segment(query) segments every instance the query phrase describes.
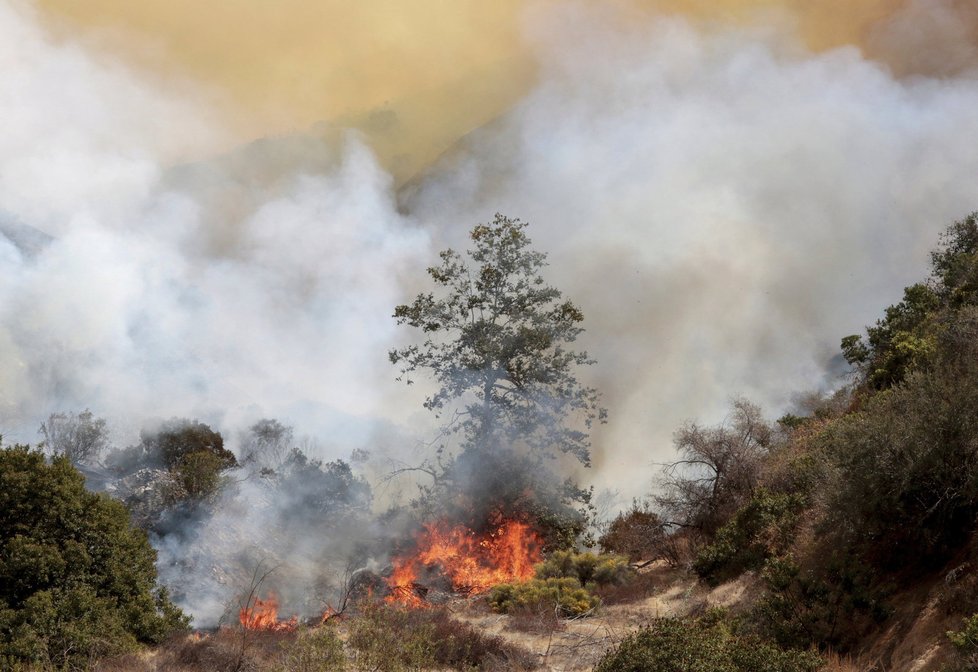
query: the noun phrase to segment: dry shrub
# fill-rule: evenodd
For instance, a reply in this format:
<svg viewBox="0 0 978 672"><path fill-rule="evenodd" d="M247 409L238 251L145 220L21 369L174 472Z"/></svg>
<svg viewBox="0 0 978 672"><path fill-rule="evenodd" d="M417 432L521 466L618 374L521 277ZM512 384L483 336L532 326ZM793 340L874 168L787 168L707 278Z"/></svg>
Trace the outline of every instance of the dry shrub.
<svg viewBox="0 0 978 672"><path fill-rule="evenodd" d="M461 670L468 670L475 667L485 670L522 670L535 668L535 657L525 649L509 643L501 637L483 634L469 625L455 619L444 608L411 612L418 624L431 626L434 643L433 657L437 663Z"/></svg>
<svg viewBox="0 0 978 672"><path fill-rule="evenodd" d="M670 559L670 550L667 540L666 527L658 514L645 505L634 502L630 510L619 514L610 524L607 530L598 541L603 551L627 556L633 562L656 559L663 557Z"/></svg>
<svg viewBox="0 0 978 672"><path fill-rule="evenodd" d="M395 672L403 670L437 666L461 670L527 670L535 667L535 659L531 653L498 637L485 635L470 626L455 619L444 608L408 609L393 605L373 604L361 607L361 613L352 623L349 645L353 649L357 667Z"/></svg>
<svg viewBox="0 0 978 672"><path fill-rule="evenodd" d="M833 651L828 651L822 655L824 662L823 667L818 672L863 672L865 668L856 663L849 654L844 656Z"/></svg>
<svg viewBox="0 0 978 672"><path fill-rule="evenodd" d="M198 638L185 636L171 639L160 648L158 658L158 672L246 672L269 669L278 659L283 645L296 637L294 632L271 632L235 630L223 628L212 634Z"/></svg>
<svg viewBox="0 0 978 672"><path fill-rule="evenodd" d="M603 604L608 605L632 603L646 599L655 593L657 589L655 575L648 573L635 573L627 582L620 584L598 585L593 590Z"/></svg>
<svg viewBox="0 0 978 672"><path fill-rule="evenodd" d="M526 607L521 607L512 610L509 614L506 625L507 630L540 635L545 635L566 630L566 621L558 614L556 609L548 607L543 609Z"/></svg>
<svg viewBox="0 0 978 672"><path fill-rule="evenodd" d="M301 633L295 640L285 643L279 665L274 668L274 672L341 672L346 668L347 662L342 642L332 627L321 627L305 633Z"/></svg>
<svg viewBox="0 0 978 672"><path fill-rule="evenodd" d="M116 656L99 661L94 668L94 672L156 672L154 665L143 655L136 653L130 653L120 656Z"/></svg>

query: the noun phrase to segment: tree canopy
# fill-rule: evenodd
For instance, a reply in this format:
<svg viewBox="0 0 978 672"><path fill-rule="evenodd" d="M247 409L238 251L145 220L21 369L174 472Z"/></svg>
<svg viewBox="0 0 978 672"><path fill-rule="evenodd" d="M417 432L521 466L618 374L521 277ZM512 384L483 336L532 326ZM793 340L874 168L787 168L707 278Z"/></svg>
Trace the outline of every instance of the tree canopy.
<svg viewBox="0 0 978 672"><path fill-rule="evenodd" d="M978 303L978 212L949 226L942 235L939 247L931 253L931 274L927 281L906 287L903 300L885 309L884 316L866 330L866 338L856 334L843 338L841 344L843 354L847 361L856 367L861 380L868 388L877 390L889 388L899 383L918 365L932 359L936 352L938 334L961 308Z"/></svg>
<svg viewBox="0 0 978 672"><path fill-rule="evenodd" d="M400 368L400 378L411 384L413 375L422 371L432 376L438 389L426 399L425 407L446 418L446 436L459 436L456 457L442 457L432 475L457 486L488 481L491 473L506 474L505 489L494 488L496 501L507 497L498 493L510 491L513 499L525 492L526 479L553 471L540 468L548 460L568 455L588 467L590 463L590 432L595 422L603 422L607 412L600 407L598 391L577 381L577 369L593 363L586 352L573 349L573 343L583 331L583 312L541 277L547 255L534 250L526 233L527 223L497 214L491 223L476 225L469 234L474 247L463 254L451 249L440 252L441 264L427 269L436 291L419 294L412 303L396 306L394 316L398 324L411 326L423 333L423 342L390 351L390 361ZM550 490L562 490L559 499L580 499L587 494L567 482L560 485L550 478ZM523 477L511 474L506 465L517 465ZM478 489L469 491L471 498L479 498Z"/></svg>
<svg viewBox="0 0 978 672"><path fill-rule="evenodd" d="M156 584L155 553L143 532L132 527L126 507L104 495L86 491L83 477L63 454L48 462L42 453L24 446L0 447L0 667L22 661L69 669L83 667L95 658L132 648L137 642L156 643L174 630L186 627L188 621Z"/></svg>
<svg viewBox="0 0 978 672"><path fill-rule="evenodd" d="M605 418L596 389L579 384L576 375L577 367L593 363L586 353L569 347L582 332L583 313L570 301L562 300L560 291L546 284L539 272L546 264L546 254L531 250L525 222L497 215L492 223L475 226L470 235L475 247L464 255L450 249L440 253L441 264L427 269L441 294L423 293L410 304L397 306L394 315L398 322L421 330L425 335L424 343L390 351L390 358L406 378L418 370L430 371L440 388L426 400L426 407L439 412L458 401L463 404L453 417L469 445L488 450L500 443L519 443L542 454L567 453L586 465L590 463L589 431L594 421Z"/></svg>

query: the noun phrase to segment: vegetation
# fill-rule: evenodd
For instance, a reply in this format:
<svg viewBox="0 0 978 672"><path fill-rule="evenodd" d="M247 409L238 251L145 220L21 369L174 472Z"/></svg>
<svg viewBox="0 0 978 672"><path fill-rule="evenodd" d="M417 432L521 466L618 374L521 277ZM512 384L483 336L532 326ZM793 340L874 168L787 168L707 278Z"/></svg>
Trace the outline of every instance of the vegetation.
<svg viewBox="0 0 978 672"><path fill-rule="evenodd" d="M553 552L546 560L538 565L535 572L538 579L561 578L570 578L577 579L582 587L590 585L619 585L628 581L634 574L626 559L620 556L605 554L579 553L567 550Z"/></svg>
<svg viewBox="0 0 978 672"><path fill-rule="evenodd" d="M282 510L283 523L288 523L291 518L304 519L311 515L336 520L352 514L367 514L372 498L370 484L354 474L349 464L342 460L325 463L319 460L311 460L298 449L294 449L279 469L281 476L280 489L288 503Z"/></svg>
<svg viewBox="0 0 978 672"><path fill-rule="evenodd" d="M719 528L710 543L700 550L692 566L700 576L713 584L737 575L748 569L759 569L768 558L785 553L788 549L799 521L799 516L805 505L805 498L801 494L774 493L760 487L749 502L734 514L729 521Z"/></svg>
<svg viewBox="0 0 978 672"><path fill-rule="evenodd" d="M654 560L663 557L668 559L671 564L678 564L678 558L666 532L666 527L658 513L651 510L647 505L641 506L636 501L628 511L621 513L611 522L603 535L599 538L598 543L605 552L626 556L630 561Z"/></svg>
<svg viewBox="0 0 978 672"><path fill-rule="evenodd" d="M829 647L849 651L893 612L887 601L895 585L939 573L975 539L978 513L978 283L978 214L950 226L932 257L931 277L906 289L902 302L888 308L866 335L843 338L842 351L856 372L853 384L827 397L813 397L802 404L808 414L788 414L774 428L763 421L757 408L737 401L731 420L712 429L690 424L676 435L681 459L664 469L664 492L657 500L664 522L690 543L693 568L709 583L723 582L747 570L757 570L767 590L746 619L752 631L785 647ZM607 547L629 548L629 525L655 526L656 519L636 508L609 528ZM951 640L967 646L967 628Z"/></svg>
<svg viewBox="0 0 978 672"><path fill-rule="evenodd" d="M83 667L102 656L122 652L141 643L159 643L171 632L187 627L187 620L156 584L155 554L144 533L132 527L125 507L103 495L92 494L85 489L83 477L64 455L47 462L43 454L24 446L0 448L0 659L10 665L19 662L73 669Z"/></svg>
<svg viewBox="0 0 978 672"><path fill-rule="evenodd" d="M532 613L550 612L569 617L585 615L595 609L600 603L599 598L586 588L575 578L547 578L530 580L524 582L499 584L490 591L488 600L493 609L501 613L527 612Z"/></svg>
<svg viewBox="0 0 978 672"><path fill-rule="evenodd" d="M595 668L595 672L746 672L814 672L822 666L822 659L815 653L782 650L776 646L753 637L739 636L731 632L721 615L713 613L698 619L657 618L648 626L624 638L618 647L608 652Z"/></svg>
<svg viewBox="0 0 978 672"><path fill-rule="evenodd" d="M347 660L344 650L343 643L332 628L322 627L307 633L303 633L288 645L284 646L281 660L278 665L274 668L274 672L343 672L347 667Z"/></svg>
<svg viewBox="0 0 978 672"><path fill-rule="evenodd" d="M533 658L528 652L497 637L487 636L454 619L443 609L407 609L388 605L366 604L352 625L349 642L357 669L396 671L440 667L466 671L473 670L490 670L503 668L530 669L535 666Z"/></svg>
<svg viewBox="0 0 978 672"><path fill-rule="evenodd" d="M742 399L734 402L732 420L717 427L707 428L691 423L680 429L675 442L680 459L664 467L660 494L655 499L664 514L666 525L709 536L715 533L753 494L758 482L761 461L770 447L773 435L771 427L763 420L759 407Z"/></svg>
<svg viewBox="0 0 978 672"><path fill-rule="evenodd" d="M103 451L108 445L108 434L106 420L95 417L88 409L80 413L61 413L51 414L46 422L41 425L40 430L45 448L53 455L64 455L75 465L90 464L97 462Z"/></svg>
<svg viewBox="0 0 978 672"><path fill-rule="evenodd" d="M547 255L532 250L524 222L497 215L492 223L475 226L470 235L474 248L463 255L451 249L441 253L441 264L427 270L439 293L421 293L412 303L398 306L393 314L398 323L420 330L424 342L389 352L391 362L400 368L400 378L411 384L413 373L429 372L438 388L424 403L429 410L448 417L445 437L459 436L456 454L443 442L435 460L421 467L435 480L431 494L448 495L437 500L460 503L455 515L460 518L468 513L474 525L484 525L486 516L500 509L508 517L533 517L544 522L544 530L566 542L583 529L583 521L568 505L586 503L589 493L555 476L552 458L567 455L586 465L590 465L590 428L605 417L597 390L580 384L575 370L593 362L585 352L570 349L582 330L583 313L572 303L562 299L560 291L546 284L541 275Z"/></svg>
<svg viewBox="0 0 978 672"><path fill-rule="evenodd" d="M122 450L111 451L106 458L107 466L121 477L145 468L159 468L167 470L172 477L172 486L168 488L165 499L166 504L170 505L181 502L198 502L216 493L222 484L221 473L238 465L235 455L225 448L223 437L204 423L174 417L155 430L143 430L139 444Z"/></svg>
<svg viewBox="0 0 978 672"><path fill-rule="evenodd" d="M842 353L853 366L852 383L828 395L811 395L775 424L765 421L758 406L737 399L727 420L713 427L690 422L675 434L679 459L665 466L654 506L635 504L611 522L600 540L603 556L567 550L580 533L589 492L558 476L558 464L589 462L589 429L603 418L596 391L577 383L576 371L591 360L569 348L581 331L581 313L539 276L546 256L532 250L522 222L501 217L472 231L473 250L464 255L449 250L429 273L438 290L397 308L395 318L423 332L425 342L390 353L405 380L418 371L431 373L438 386L425 406L448 419L437 456L417 468L433 479L417 502L416 515L447 515L476 529L505 517L530 521L547 534L550 551L531 581L495 586L487 602L514 627L551 636L571 618L590 614L600 605L648 594L650 573L637 573L628 563L664 558L690 567L712 585L756 571L751 603L737 616L715 611L680 619L657 618L606 653L596 671L668 670L804 672L818 670L823 660L812 651L851 653L892 615L895 585L944 585L941 608L964 622L946 635L962 671L978 667L978 615L974 615L974 566L978 559L978 214L949 227L932 257L931 277L910 287L864 335L843 338ZM85 491L83 478L71 464L96 464L105 447L105 423L88 412L52 415L41 428L53 460L22 446L0 449L0 662L4 669L81 669L150 670L133 652L140 643L158 643L187 622L156 584L152 551L119 504ZM296 633L261 633L246 651L234 633L172 638L160 647L158 663L175 670L270 669L280 672L317 672L321 670L530 669L536 661L526 651L471 629L442 609L409 609L364 601L350 618L345 644L329 626ZM346 463L313 461L295 448L291 429L274 420L261 420L243 437L243 463L254 477L273 479L284 495L283 526L308 514L344 530L363 524L370 510L371 489ZM121 474L160 472L174 495L164 503L173 510L215 504L227 470L238 465L219 434L199 422L172 420L131 448L111 454L106 461Z"/></svg>
<svg viewBox="0 0 978 672"><path fill-rule="evenodd" d="M963 628L959 631L948 631L947 636L956 651L958 660L961 664L960 668L964 671L978 669L978 614L975 614L963 621Z"/></svg>

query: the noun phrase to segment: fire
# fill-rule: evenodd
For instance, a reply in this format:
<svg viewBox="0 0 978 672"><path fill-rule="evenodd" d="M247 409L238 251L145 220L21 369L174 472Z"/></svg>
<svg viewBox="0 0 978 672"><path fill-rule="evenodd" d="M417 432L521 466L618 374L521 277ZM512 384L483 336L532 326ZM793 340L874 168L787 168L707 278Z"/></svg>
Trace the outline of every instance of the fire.
<svg viewBox="0 0 978 672"><path fill-rule="evenodd" d="M525 523L510 521L503 524L484 535L479 535L462 525L450 526L444 523L427 524L418 536L416 551L412 556L394 559L392 573L387 582L391 592L387 599L417 606L424 604L415 589L417 578L424 567L437 567L450 582L454 590L471 594L484 593L497 584L533 578L535 564L540 561L542 544L538 535Z"/></svg>
<svg viewBox="0 0 978 672"><path fill-rule="evenodd" d="M298 624L298 616L293 615L290 619L283 621L278 620L278 599L274 593L270 593L267 599L263 600L256 597L251 605L241 608L239 615L239 622L245 630L258 630L280 632L285 632L295 630Z"/></svg>

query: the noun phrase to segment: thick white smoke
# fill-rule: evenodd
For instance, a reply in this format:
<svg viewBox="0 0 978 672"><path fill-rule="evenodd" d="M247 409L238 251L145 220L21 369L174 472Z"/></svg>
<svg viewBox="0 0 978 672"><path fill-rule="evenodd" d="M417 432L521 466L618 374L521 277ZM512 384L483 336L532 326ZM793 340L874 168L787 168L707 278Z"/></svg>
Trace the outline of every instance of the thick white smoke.
<svg viewBox="0 0 978 672"><path fill-rule="evenodd" d="M48 412L86 408L137 427L148 416L195 416L229 427L268 414L301 419L305 430L366 433L366 420L383 414L377 389L383 380L393 387L385 354L393 338L392 307L401 297L399 278L427 262L427 235L395 211L390 179L352 136L328 173L292 176L282 184L250 194L254 203L242 213L226 203L227 219L233 219L234 232L217 246L194 189L176 190L163 177L176 147L219 142L220 134L199 100L165 91L75 45L55 43L40 31L22 5L0 5L0 62L5 76L0 99L0 233L3 282L0 305L0 420L9 439L34 440L37 426ZM48 244L24 244L30 226L52 235Z"/></svg>
<svg viewBox="0 0 978 672"><path fill-rule="evenodd" d="M583 307L599 387L605 391L612 419L600 436L595 475L599 483L636 495L649 487L652 459L669 459L671 432L687 419L720 420L731 396L748 395L773 413L785 410L792 394L828 384L840 337L858 331L901 297L902 287L925 276L928 252L945 226L978 207L974 176L978 170L978 81L971 79L899 79L852 47L813 55L777 26L706 31L675 17L636 22L588 3L573 3L532 18L527 37L540 47L541 83L519 106L494 126L474 134L410 196L411 214L444 229L501 211L529 219L537 247L550 251L551 279Z"/></svg>

